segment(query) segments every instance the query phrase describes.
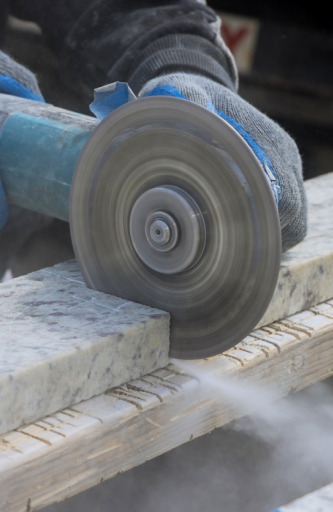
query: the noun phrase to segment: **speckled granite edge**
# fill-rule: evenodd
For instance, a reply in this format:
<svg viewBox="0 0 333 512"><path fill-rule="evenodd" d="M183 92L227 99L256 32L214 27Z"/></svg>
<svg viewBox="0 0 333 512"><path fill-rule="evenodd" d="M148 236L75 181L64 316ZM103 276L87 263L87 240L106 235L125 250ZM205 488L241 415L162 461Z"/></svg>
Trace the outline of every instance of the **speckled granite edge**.
<svg viewBox="0 0 333 512"><path fill-rule="evenodd" d="M271 302L266 312L257 327L265 325L308 308L333 297L333 172L305 182L308 202L308 234L304 241L289 251L282 255L281 267L278 282Z"/></svg>
<svg viewBox="0 0 333 512"><path fill-rule="evenodd" d="M277 285L271 302L266 312L258 326L263 326L301 311L333 297L333 253L328 253L316 258L312 258L303 263L296 265L287 266L281 268Z"/></svg>
<svg viewBox="0 0 333 512"><path fill-rule="evenodd" d="M106 390L165 366L168 362L169 340L169 314L164 312L87 289L79 272L75 260L0 284L0 434L91 397Z"/></svg>

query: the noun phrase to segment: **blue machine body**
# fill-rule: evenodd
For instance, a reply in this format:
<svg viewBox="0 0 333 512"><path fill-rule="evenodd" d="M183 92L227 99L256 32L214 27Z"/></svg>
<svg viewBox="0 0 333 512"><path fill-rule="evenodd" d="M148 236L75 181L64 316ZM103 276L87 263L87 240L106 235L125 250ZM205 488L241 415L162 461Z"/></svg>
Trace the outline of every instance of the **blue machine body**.
<svg viewBox="0 0 333 512"><path fill-rule="evenodd" d="M99 122L95 118L71 112L46 104L0 94L0 175L8 202L16 205L67 221L69 220L69 203L70 187L76 163L80 153L91 132Z"/></svg>

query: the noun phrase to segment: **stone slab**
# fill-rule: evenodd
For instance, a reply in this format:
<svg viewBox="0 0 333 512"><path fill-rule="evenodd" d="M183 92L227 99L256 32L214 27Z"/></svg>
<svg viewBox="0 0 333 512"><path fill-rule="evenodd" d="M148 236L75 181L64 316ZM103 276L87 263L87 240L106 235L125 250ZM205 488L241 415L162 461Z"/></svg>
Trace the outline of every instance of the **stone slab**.
<svg viewBox="0 0 333 512"><path fill-rule="evenodd" d="M84 283L75 261L71 261L0 284L0 434L74 404L164 366L168 363L169 337L169 314L164 312L88 289Z"/></svg>
<svg viewBox="0 0 333 512"><path fill-rule="evenodd" d="M278 282L271 302L258 327L286 317L329 299L333 296L333 172L319 177L306 181L305 186L308 202L308 234L304 241L292 249L283 254Z"/></svg>
<svg viewBox="0 0 333 512"><path fill-rule="evenodd" d="M169 317L166 313L87 289L75 262L71 261L0 285L0 433L4 432L104 391L109 388L138 377L166 364L169 344ZM309 228L306 240L283 255L278 283L272 301L258 326L269 324L332 298L333 290L333 173L305 182L309 211Z"/></svg>
<svg viewBox="0 0 333 512"><path fill-rule="evenodd" d="M288 318L283 322L292 324L292 329L281 323L258 330L237 346L221 355L189 363L176 361L164 368L84 401L74 406L13 431L0 435L0 512L32 512L74 495L132 468L228 423L253 410L264 406L262 400L255 401L247 390L248 408L244 402L234 406L218 392L214 392L209 382L202 382L203 375L225 382L236 380L242 388L260 383L263 389L268 391L267 399L276 400L326 378L333 374L333 305L324 303L315 308L318 312L306 311ZM308 319L318 318L309 329ZM224 507L220 507L221 512L230 512Z"/></svg>

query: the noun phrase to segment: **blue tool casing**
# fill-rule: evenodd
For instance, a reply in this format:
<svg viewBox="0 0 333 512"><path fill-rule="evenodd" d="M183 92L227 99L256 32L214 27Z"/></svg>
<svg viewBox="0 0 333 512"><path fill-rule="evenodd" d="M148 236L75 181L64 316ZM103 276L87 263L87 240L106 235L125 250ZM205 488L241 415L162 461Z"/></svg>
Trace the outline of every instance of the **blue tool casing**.
<svg viewBox="0 0 333 512"><path fill-rule="evenodd" d="M97 126L98 122L95 118L62 109L46 104L2 94L0 94L0 175L8 202L38 212L67 221L69 220L69 203L70 187L75 166L79 155L92 130Z"/></svg>

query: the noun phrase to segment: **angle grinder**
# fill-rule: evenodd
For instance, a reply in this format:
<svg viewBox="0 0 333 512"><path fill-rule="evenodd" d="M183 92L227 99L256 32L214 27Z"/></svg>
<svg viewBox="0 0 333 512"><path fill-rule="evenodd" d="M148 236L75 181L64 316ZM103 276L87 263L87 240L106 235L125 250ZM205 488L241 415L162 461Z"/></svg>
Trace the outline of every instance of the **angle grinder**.
<svg viewBox="0 0 333 512"><path fill-rule="evenodd" d="M0 95L0 174L8 201L16 205L69 221L74 251L85 282L90 288L167 311L171 314L170 355L177 358L194 359L213 356L233 347L255 328L269 304L277 282L281 255L281 236L278 212L268 179L254 153L235 129L217 115L198 105L183 99L158 96L136 99L117 108L102 121L52 106L6 95Z"/></svg>

